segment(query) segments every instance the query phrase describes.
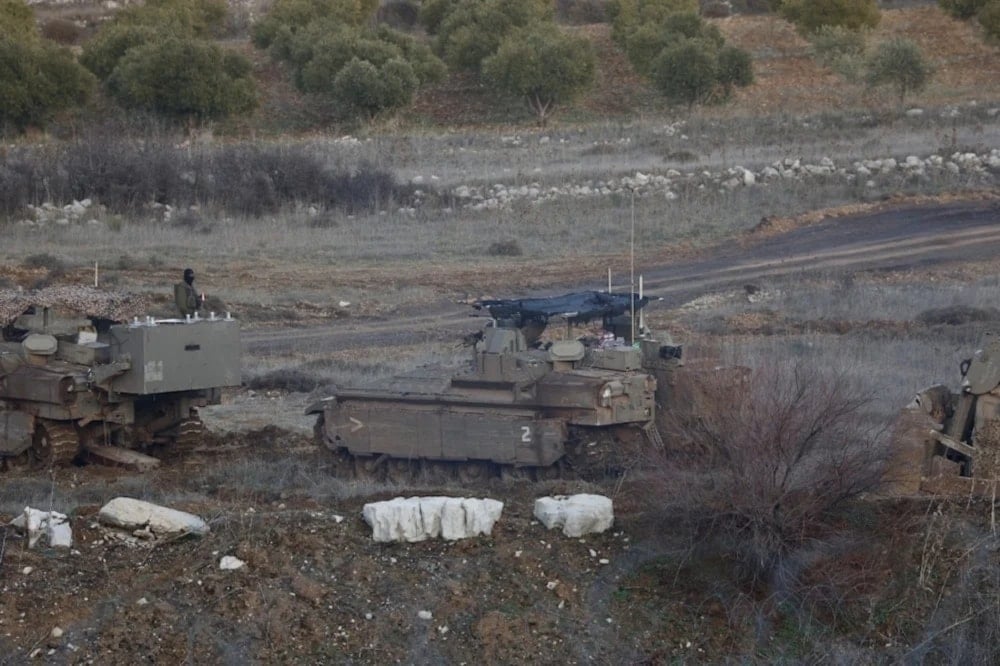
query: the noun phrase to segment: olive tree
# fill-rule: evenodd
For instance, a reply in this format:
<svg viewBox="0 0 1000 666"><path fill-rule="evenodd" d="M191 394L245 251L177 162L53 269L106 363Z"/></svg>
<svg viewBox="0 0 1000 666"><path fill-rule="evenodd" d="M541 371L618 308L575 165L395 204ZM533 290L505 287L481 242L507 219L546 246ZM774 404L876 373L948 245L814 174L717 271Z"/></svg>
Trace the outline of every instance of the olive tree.
<svg viewBox="0 0 1000 666"><path fill-rule="evenodd" d="M870 86L879 86L886 85L895 89L899 96L900 104L904 102L907 94L924 90L932 75L932 70L916 43L905 38L897 38L879 44L867 61L867 81Z"/></svg>
<svg viewBox="0 0 1000 666"><path fill-rule="evenodd" d="M687 106L689 111L696 103L706 104L722 102L731 97L733 87L745 87L753 82L752 66L749 54L735 47L719 46L713 42L702 39L682 39L662 51L650 66L650 76L656 88L672 103Z"/></svg>
<svg viewBox="0 0 1000 666"><path fill-rule="evenodd" d="M483 62L483 76L500 90L523 98L544 126L553 107L574 97L593 82L595 67L595 57L589 41L569 35L550 24L527 30L518 30L508 35L500 45L498 51Z"/></svg>
<svg viewBox="0 0 1000 666"><path fill-rule="evenodd" d="M330 93L347 115L362 115L371 120L380 113L397 109L408 105L419 83L410 64L399 58L391 59L378 67L370 62L354 58L338 71L333 81Z"/></svg>
<svg viewBox="0 0 1000 666"><path fill-rule="evenodd" d="M43 126L59 112L85 103L93 90L95 82L94 77L84 68L78 64L70 51L41 39L18 40L0 33L0 101L0 129L11 128L17 131L22 131L31 126Z"/></svg>
<svg viewBox="0 0 1000 666"><path fill-rule="evenodd" d="M249 61L241 55L227 51L218 45L201 40L172 37L133 48L126 52L108 79L108 89L113 98L126 108L146 109L172 118L190 121L219 118L251 111L256 105L256 94Z"/></svg>
<svg viewBox="0 0 1000 666"><path fill-rule="evenodd" d="M371 20L378 6L378 0L276 0L264 17L252 27L252 40L257 47L263 49L268 48L282 33L293 34L318 21L327 21L336 27L349 26L359 26Z"/></svg>
<svg viewBox="0 0 1000 666"><path fill-rule="evenodd" d="M505 36L515 29L550 21L553 13L552 3L545 0L461 0L451 6L440 22L434 41L434 50L452 69L465 69L478 71L484 59L496 52Z"/></svg>
<svg viewBox="0 0 1000 666"><path fill-rule="evenodd" d="M94 77L78 63L69 50L41 37L36 26L33 10L22 0L0 0L0 130L12 129L19 132L33 126L42 127L61 111L84 104L88 100L95 84Z"/></svg>
<svg viewBox="0 0 1000 666"><path fill-rule="evenodd" d="M992 1L981 9L978 14L977 19L987 37L991 39L1000 41L1000 0L990 0Z"/></svg>
<svg viewBox="0 0 1000 666"><path fill-rule="evenodd" d="M625 43L626 54L636 71L648 77L653 63L662 51L684 39L701 39L716 47L721 47L725 41L720 30L715 26L706 22L695 12L678 12L667 16L658 23L650 23L639 27L626 38Z"/></svg>
<svg viewBox="0 0 1000 666"><path fill-rule="evenodd" d="M610 0L607 7L607 11L612 23L612 38L619 44L624 46L629 36L634 32L644 26L658 26L670 16L676 13L696 13L698 9L698 0Z"/></svg>

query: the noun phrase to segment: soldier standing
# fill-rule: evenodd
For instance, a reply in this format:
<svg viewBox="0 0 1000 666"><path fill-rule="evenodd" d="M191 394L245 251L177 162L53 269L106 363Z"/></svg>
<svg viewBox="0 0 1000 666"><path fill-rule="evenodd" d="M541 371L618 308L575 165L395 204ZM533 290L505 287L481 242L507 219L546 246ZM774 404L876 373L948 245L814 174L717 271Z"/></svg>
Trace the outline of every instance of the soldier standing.
<svg viewBox="0 0 1000 666"><path fill-rule="evenodd" d="M194 278L194 271L190 268L186 268L183 273L183 281L176 284L174 288L175 303L182 318L188 316L194 316L199 308L200 304L197 292L193 284Z"/></svg>

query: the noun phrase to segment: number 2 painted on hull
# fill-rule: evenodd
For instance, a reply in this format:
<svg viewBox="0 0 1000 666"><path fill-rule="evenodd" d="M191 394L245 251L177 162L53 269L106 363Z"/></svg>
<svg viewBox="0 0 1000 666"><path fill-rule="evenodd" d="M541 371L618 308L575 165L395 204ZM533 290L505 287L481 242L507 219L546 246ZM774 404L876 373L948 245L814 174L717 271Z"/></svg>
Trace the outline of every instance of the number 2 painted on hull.
<svg viewBox="0 0 1000 666"><path fill-rule="evenodd" d="M529 444L532 440L531 433L531 426L521 426L522 432L521 441Z"/></svg>

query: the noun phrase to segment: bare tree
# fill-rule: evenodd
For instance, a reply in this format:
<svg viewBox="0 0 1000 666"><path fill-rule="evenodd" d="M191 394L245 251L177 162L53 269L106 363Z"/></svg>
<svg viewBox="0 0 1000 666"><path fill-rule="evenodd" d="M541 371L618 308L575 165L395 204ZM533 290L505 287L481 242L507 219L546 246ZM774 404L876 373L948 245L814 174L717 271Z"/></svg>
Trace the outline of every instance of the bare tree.
<svg viewBox="0 0 1000 666"><path fill-rule="evenodd" d="M871 397L856 390L844 375L793 363L756 369L717 369L681 371L674 383L671 403L679 408L669 410L662 426L668 446L652 465L655 492L648 494L658 515L674 529L685 525L702 544L708 544L741 564L752 581L770 582L786 555L833 534L834 513L848 501L880 485L884 469L883 425L865 415Z"/></svg>

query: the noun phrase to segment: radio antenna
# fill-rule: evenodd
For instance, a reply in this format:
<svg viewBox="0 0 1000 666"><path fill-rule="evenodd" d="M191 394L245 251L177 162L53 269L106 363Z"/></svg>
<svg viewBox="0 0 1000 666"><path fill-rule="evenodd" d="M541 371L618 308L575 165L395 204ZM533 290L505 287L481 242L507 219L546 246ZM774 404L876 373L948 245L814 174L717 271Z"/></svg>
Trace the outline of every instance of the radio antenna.
<svg viewBox="0 0 1000 666"><path fill-rule="evenodd" d="M635 278L634 257L635 235L635 189L634 186L630 188L631 195L630 228L630 302L631 308L630 312L631 328L631 344L634 345L635 341Z"/></svg>

